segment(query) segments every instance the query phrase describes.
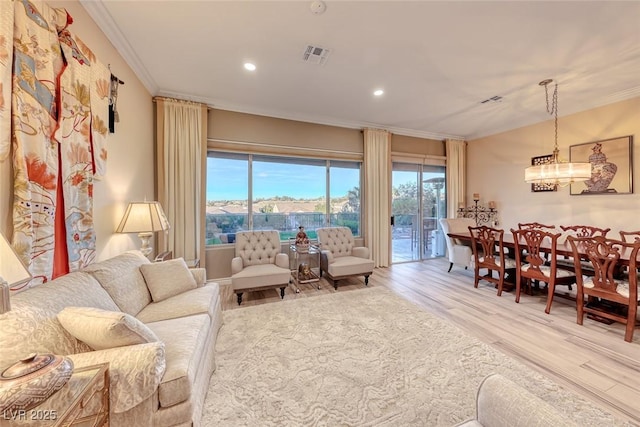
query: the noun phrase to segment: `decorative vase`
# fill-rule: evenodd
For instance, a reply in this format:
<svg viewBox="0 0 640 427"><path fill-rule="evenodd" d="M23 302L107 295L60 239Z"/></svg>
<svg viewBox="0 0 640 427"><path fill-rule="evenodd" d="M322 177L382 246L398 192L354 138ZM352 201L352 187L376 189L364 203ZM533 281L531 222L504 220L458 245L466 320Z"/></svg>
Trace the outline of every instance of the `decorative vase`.
<svg viewBox="0 0 640 427"><path fill-rule="evenodd" d="M0 414L9 411L27 411L37 406L65 385L71 376L74 366L72 360L67 357L50 354L40 354L34 353L3 370L0 374Z"/></svg>
<svg viewBox="0 0 640 427"><path fill-rule="evenodd" d="M304 230L304 226L300 226L299 231L296 236L295 244L297 252L302 253L306 253L309 251L310 241L307 235Z"/></svg>

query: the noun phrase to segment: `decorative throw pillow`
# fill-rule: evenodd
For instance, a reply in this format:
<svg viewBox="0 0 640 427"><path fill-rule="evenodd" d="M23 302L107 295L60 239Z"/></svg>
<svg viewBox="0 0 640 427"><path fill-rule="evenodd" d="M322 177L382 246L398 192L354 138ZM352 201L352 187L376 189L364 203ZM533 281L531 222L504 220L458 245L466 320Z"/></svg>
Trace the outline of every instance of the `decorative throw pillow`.
<svg viewBox="0 0 640 427"><path fill-rule="evenodd" d="M72 336L85 343L95 350L99 350L117 347L147 343L159 341L158 337L145 325L133 316L123 312L109 311L91 307L67 307L58 313L57 318L62 325Z"/></svg>
<svg viewBox="0 0 640 427"><path fill-rule="evenodd" d="M143 275L154 302L158 302L189 290L197 288L197 284L187 265L183 258L178 258L171 260L141 265L140 269Z"/></svg>

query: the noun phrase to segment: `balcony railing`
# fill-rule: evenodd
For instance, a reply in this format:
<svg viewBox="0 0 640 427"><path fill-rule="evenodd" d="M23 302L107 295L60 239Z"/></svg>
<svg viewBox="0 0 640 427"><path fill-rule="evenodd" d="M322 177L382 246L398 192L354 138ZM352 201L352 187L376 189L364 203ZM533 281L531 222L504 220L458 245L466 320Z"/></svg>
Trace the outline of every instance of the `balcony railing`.
<svg viewBox="0 0 640 427"><path fill-rule="evenodd" d="M253 213L253 230L279 230L281 242L297 235L298 227L303 226L310 239L316 238L315 230L320 227L331 226L345 226L350 228L355 237L360 235L360 213L333 213L328 215L320 213L310 212L301 213L293 212L289 213ZM224 214L206 214L206 245L212 245L230 243L235 242L235 232L249 230L248 214L243 213L228 213Z"/></svg>

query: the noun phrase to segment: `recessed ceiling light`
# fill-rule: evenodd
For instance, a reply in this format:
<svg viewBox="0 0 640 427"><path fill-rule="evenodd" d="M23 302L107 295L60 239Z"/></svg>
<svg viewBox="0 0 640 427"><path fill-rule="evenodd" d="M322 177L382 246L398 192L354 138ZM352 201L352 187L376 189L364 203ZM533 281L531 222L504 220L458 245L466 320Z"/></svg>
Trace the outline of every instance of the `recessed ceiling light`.
<svg viewBox="0 0 640 427"><path fill-rule="evenodd" d="M384 94L384 90L380 89L378 89L373 92L373 94L376 96L380 96Z"/></svg>
<svg viewBox="0 0 640 427"><path fill-rule="evenodd" d="M247 62L247 63L244 64L244 68L249 71L254 71L256 70L256 66L252 63Z"/></svg>

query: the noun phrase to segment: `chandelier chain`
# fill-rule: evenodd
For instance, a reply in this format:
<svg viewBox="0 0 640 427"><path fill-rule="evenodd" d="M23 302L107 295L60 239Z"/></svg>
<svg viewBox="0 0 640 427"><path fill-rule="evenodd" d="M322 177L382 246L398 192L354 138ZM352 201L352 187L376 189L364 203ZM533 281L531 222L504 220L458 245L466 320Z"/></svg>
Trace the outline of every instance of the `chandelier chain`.
<svg viewBox="0 0 640 427"><path fill-rule="evenodd" d="M545 89L546 103L546 107L547 111L550 115L554 115L555 140L555 148L558 149L558 87L557 83L555 84L554 91L552 95L552 101L551 108L549 102L548 85L549 81L544 84Z"/></svg>

